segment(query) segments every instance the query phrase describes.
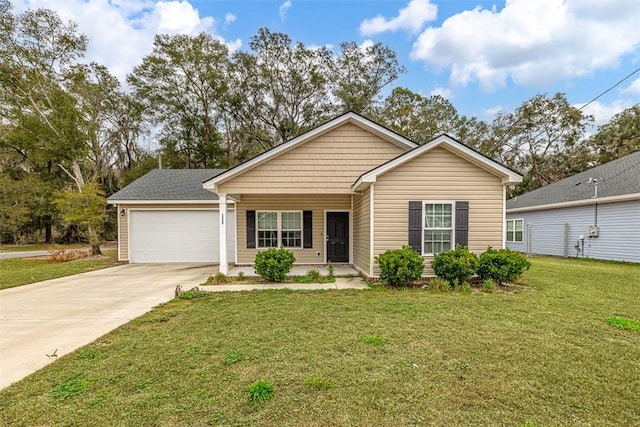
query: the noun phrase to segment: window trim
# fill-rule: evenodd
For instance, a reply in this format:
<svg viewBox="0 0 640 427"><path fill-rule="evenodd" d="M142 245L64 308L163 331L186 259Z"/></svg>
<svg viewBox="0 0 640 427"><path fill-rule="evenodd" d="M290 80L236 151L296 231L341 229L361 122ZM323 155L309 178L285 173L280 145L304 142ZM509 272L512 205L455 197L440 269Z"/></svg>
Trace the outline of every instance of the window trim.
<svg viewBox="0 0 640 427"><path fill-rule="evenodd" d="M524 241L524 218L509 218L511 219L506 219L505 228L505 242L510 243L523 243ZM522 227L521 232L522 233L521 240L516 240L516 229L515 224L518 220L522 223ZM509 221L513 223L513 230L511 231L513 239L509 241L509 236L508 225Z"/></svg>
<svg viewBox="0 0 640 427"><path fill-rule="evenodd" d="M256 239L256 249L260 249L264 250L274 248L272 247L263 247L259 245L259 222L258 218L261 213L276 213L277 217L277 226L276 230L277 236L277 244L276 249L282 247L282 232L284 231L299 231L290 229L286 230L282 229L282 213L298 213L300 216L300 223L301 227L299 230L301 235L300 240L300 246L292 247L284 247L289 250L293 250L304 249L304 215L303 210L256 210L256 220L255 233Z"/></svg>
<svg viewBox="0 0 640 427"><path fill-rule="evenodd" d="M421 256L433 256L436 254L432 253L425 252L425 247L424 234L426 230L425 223L425 208L427 204L447 204L451 205L451 227L443 228L430 228L429 230L451 230L451 249L455 248L455 241L456 219L456 200L422 200L422 212L421 216L422 224L421 249Z"/></svg>

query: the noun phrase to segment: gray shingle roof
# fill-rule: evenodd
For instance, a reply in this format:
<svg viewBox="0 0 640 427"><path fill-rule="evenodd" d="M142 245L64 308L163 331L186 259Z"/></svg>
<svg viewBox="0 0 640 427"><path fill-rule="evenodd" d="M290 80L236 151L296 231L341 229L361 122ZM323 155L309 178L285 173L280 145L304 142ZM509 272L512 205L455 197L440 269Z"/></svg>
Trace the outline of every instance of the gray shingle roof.
<svg viewBox="0 0 640 427"><path fill-rule="evenodd" d="M155 169L125 187L108 198L110 202L132 201L139 200L149 201L150 200L218 200L217 194L204 190L202 185L204 181L208 180L224 171L224 169Z"/></svg>
<svg viewBox="0 0 640 427"><path fill-rule="evenodd" d="M598 198L640 193L640 151L582 172L549 185L521 195L507 201L507 209L521 208L566 202L592 199L595 193L594 184L589 182L590 178L597 180Z"/></svg>

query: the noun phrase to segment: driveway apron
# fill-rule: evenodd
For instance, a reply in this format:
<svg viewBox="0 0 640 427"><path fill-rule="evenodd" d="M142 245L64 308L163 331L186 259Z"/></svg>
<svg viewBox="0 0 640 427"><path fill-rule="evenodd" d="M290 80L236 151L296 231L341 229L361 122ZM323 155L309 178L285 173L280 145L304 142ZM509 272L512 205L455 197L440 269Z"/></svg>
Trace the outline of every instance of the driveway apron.
<svg viewBox="0 0 640 427"><path fill-rule="evenodd" d="M93 341L108 332L148 311L157 304L168 301L174 297L175 288L179 283L184 291L204 282L208 276L218 271L216 266L197 264L131 264L41 282L0 291L0 389L8 386L62 356Z"/></svg>

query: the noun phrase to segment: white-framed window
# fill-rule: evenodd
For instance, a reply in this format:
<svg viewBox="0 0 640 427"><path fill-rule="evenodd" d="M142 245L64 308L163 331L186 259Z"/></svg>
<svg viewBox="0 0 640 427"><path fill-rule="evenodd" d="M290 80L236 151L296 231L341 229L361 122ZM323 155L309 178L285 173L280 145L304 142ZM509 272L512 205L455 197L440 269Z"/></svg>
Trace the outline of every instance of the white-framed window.
<svg viewBox="0 0 640 427"><path fill-rule="evenodd" d="M506 241L516 243L523 242L523 219L507 219L506 222Z"/></svg>
<svg viewBox="0 0 640 427"><path fill-rule="evenodd" d="M257 248L260 249L283 247L288 248L302 248L302 225L303 223L301 211L258 211L256 224L257 240Z"/></svg>
<svg viewBox="0 0 640 427"><path fill-rule="evenodd" d="M423 255L431 255L446 251L454 248L455 242L454 224L455 212L455 202L449 201L425 201L423 204Z"/></svg>

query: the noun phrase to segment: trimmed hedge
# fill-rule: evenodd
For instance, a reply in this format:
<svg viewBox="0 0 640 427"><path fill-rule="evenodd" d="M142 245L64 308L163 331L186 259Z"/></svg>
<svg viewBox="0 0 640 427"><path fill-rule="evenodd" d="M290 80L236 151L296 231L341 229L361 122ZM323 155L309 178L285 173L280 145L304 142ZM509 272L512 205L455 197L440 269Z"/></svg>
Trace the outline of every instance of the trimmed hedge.
<svg viewBox="0 0 640 427"><path fill-rule="evenodd" d="M285 280L296 259L292 252L283 248L278 249L272 248L265 251L261 251L256 254L255 261L255 271L266 280L273 282L281 282Z"/></svg>
<svg viewBox="0 0 640 427"><path fill-rule="evenodd" d="M514 281L522 275L525 271L529 269L531 265L524 255L519 252L508 249L501 249L497 250L490 247L479 257L479 265L477 271L478 274L483 280L490 279L499 284L506 282L510 283Z"/></svg>
<svg viewBox="0 0 640 427"><path fill-rule="evenodd" d="M454 249L436 254L432 262L432 267L437 276L443 278L452 286L460 285L470 279L476 271L478 266L478 258L476 254L469 251L467 247L456 245Z"/></svg>
<svg viewBox="0 0 640 427"><path fill-rule="evenodd" d="M406 286L409 282L417 280L421 278L424 267L424 261L423 257L409 246L405 246L401 249L393 250L388 250L376 257L375 261L379 266L381 271L380 278L387 283L394 286Z"/></svg>

